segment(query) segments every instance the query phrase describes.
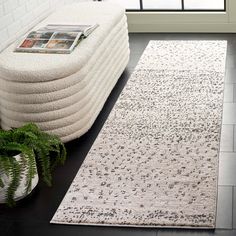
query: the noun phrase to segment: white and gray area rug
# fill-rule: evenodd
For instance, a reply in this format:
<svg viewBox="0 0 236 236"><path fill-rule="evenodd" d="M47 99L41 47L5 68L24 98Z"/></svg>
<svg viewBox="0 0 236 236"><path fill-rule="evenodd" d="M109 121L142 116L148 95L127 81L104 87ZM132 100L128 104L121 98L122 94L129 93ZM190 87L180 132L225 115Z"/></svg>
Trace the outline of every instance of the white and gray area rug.
<svg viewBox="0 0 236 236"><path fill-rule="evenodd" d="M218 160L222 115L226 45L226 41L150 41L137 66L97 138L53 218L50 223L69 224L150 227L188 227L215 228L217 192Z"/></svg>

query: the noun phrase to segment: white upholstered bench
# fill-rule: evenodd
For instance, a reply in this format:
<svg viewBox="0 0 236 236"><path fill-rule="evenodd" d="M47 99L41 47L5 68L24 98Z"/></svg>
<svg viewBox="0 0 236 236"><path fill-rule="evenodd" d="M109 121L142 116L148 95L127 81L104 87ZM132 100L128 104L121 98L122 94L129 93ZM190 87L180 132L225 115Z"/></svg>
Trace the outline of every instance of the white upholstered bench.
<svg viewBox="0 0 236 236"><path fill-rule="evenodd" d="M79 3L66 6L58 10L35 27L35 29L50 23L66 24L71 23L77 24L82 23L98 23L99 27L87 38L82 41L74 50L71 54L14 53L15 44L11 45L0 54L0 113L1 125L3 129L9 129L12 127L18 127L27 122L35 122L41 129L57 135L65 142L81 136L83 134L89 130L103 106L112 89L121 75L129 60L129 50L127 26L126 18L124 9L117 5L107 3L95 2L88 3Z"/></svg>

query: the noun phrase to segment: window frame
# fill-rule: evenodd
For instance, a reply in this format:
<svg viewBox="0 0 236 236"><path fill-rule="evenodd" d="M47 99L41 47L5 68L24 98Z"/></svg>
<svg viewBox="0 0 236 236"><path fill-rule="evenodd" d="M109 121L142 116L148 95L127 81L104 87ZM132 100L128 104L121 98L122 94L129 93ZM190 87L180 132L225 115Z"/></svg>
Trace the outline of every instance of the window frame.
<svg viewBox="0 0 236 236"><path fill-rule="evenodd" d="M226 8L225 11L198 11L194 10L194 11L155 11L156 10L148 11L127 11L126 13L128 20L128 24L129 32L174 32L172 33L179 32L190 32L195 33L193 32L222 33L236 33L236 0L225 0L225 4Z"/></svg>
<svg viewBox="0 0 236 236"><path fill-rule="evenodd" d="M141 9L126 9L126 12L154 12L152 11L159 12L225 12L227 7L227 0L224 0L224 9L185 9L184 6L184 1L186 0L181 0L181 4L182 8L180 9L143 9L143 1L145 0L139 0L140 8Z"/></svg>

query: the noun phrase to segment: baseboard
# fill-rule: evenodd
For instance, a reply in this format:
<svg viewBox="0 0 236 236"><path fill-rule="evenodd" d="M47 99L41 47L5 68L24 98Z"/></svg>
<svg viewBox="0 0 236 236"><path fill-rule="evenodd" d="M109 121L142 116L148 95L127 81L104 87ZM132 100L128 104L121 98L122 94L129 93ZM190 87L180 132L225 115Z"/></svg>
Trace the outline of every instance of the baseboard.
<svg viewBox="0 0 236 236"><path fill-rule="evenodd" d="M184 23L180 23L176 24L172 23L150 24L138 24L130 23L128 24L129 32L160 32L165 33L169 32L174 33L236 33L236 23L231 24L227 23L223 24L206 24L190 23L192 24Z"/></svg>
<svg viewBox="0 0 236 236"><path fill-rule="evenodd" d="M126 13L128 21L129 32L179 32L177 33L184 32L182 33L191 32L199 32L206 33L204 32L213 33L236 33L236 19L232 19L230 12L128 12Z"/></svg>

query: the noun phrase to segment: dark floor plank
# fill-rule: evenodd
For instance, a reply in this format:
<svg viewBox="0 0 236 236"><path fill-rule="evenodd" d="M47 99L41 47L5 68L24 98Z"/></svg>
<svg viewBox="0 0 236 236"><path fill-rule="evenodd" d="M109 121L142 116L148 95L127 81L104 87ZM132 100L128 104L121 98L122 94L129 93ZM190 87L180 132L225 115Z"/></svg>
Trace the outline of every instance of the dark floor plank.
<svg viewBox="0 0 236 236"><path fill-rule="evenodd" d="M224 90L224 102L226 103L230 102L228 103L233 103L234 101L234 84L228 84L230 83L226 84L225 83Z"/></svg>
<svg viewBox="0 0 236 236"><path fill-rule="evenodd" d="M142 54L148 44L149 41L144 41L141 43L130 43L130 49L131 53Z"/></svg>
<svg viewBox="0 0 236 236"><path fill-rule="evenodd" d="M236 68L227 68L226 71L225 81L226 85L228 83L236 83Z"/></svg>
<svg viewBox="0 0 236 236"><path fill-rule="evenodd" d="M234 146L233 140L234 130L234 125L222 125L221 135L220 150L222 152L233 152Z"/></svg>
<svg viewBox="0 0 236 236"><path fill-rule="evenodd" d="M236 124L236 103L224 103L223 112L223 124L229 125Z"/></svg>
<svg viewBox="0 0 236 236"><path fill-rule="evenodd" d="M216 230L214 234L214 236L235 236L236 234L236 230Z"/></svg>
<svg viewBox="0 0 236 236"><path fill-rule="evenodd" d="M232 229L233 227L232 210L233 206L232 205L233 191L233 187L229 186L219 186L218 189L218 194L217 209L216 228L219 229Z"/></svg>
<svg viewBox="0 0 236 236"><path fill-rule="evenodd" d="M226 64L226 68L231 68L229 69L236 68L236 55L234 54L229 54L228 56L227 54Z"/></svg>
<svg viewBox="0 0 236 236"><path fill-rule="evenodd" d="M236 187L234 187L233 192L233 228L236 229Z"/></svg>
<svg viewBox="0 0 236 236"><path fill-rule="evenodd" d="M218 179L219 185L221 185L236 186L236 153L231 153L233 152L226 153L222 152L220 153L219 164L219 181Z"/></svg>
<svg viewBox="0 0 236 236"><path fill-rule="evenodd" d="M141 56L141 55L142 54L138 53L131 52L130 56L130 60L128 66L128 68L132 67L130 68L135 68Z"/></svg>
<svg viewBox="0 0 236 236"><path fill-rule="evenodd" d="M157 236L213 236L215 232L214 230L210 230L192 229L162 229L158 230Z"/></svg>
<svg viewBox="0 0 236 236"><path fill-rule="evenodd" d="M7 236L14 236L18 235L31 236L68 236L99 236L97 235L106 236L145 236L156 236L156 230L154 229L135 228L121 227L112 227L90 226L84 226L64 225L60 225L38 222L34 222L30 223L24 222L25 223L15 221L10 223L10 227L8 231Z"/></svg>

